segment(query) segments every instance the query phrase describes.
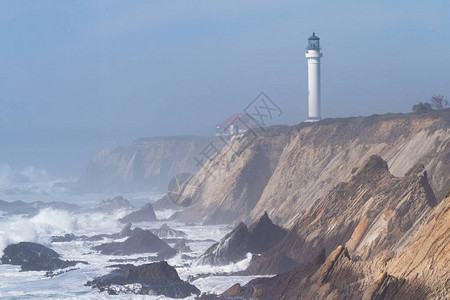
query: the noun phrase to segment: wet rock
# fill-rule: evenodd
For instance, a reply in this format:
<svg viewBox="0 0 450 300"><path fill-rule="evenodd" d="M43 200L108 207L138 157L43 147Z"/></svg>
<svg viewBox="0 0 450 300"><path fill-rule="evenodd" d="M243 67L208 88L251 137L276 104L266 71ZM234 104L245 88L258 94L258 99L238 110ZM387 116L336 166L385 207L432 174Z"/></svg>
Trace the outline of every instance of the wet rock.
<svg viewBox="0 0 450 300"><path fill-rule="evenodd" d="M240 223L233 231L225 236L220 242L213 245L199 258L198 263L202 264L219 265L223 265L236 262L244 259L249 252L253 254L258 254L272 247L281 241L286 234L285 230L278 226L273 224L269 218L266 212L259 220L250 226L250 231L244 223Z"/></svg>
<svg viewBox="0 0 450 300"><path fill-rule="evenodd" d="M184 298L194 294L198 295L200 292L196 287L180 279L175 269L164 261L162 262L146 264L138 266L130 265L117 266L120 268L114 270L108 275L100 277L88 282L87 285L112 294L130 293L146 295L150 294L163 295L174 298Z"/></svg>
<svg viewBox="0 0 450 300"><path fill-rule="evenodd" d="M192 251L189 246L186 245L186 241L185 239L181 239L175 244L173 248L177 250L182 253L188 253L192 252Z"/></svg>
<svg viewBox="0 0 450 300"><path fill-rule="evenodd" d="M121 196L114 197L116 198L101 201L98 205L92 208L91 211L98 212L103 212L107 213L115 211L121 209L131 209L135 207L126 199Z"/></svg>
<svg viewBox="0 0 450 300"><path fill-rule="evenodd" d="M52 243L57 242L69 242L80 239L81 238L73 234L66 234L63 236L52 236L50 239L50 240ZM86 236L83 237L87 238Z"/></svg>
<svg viewBox="0 0 450 300"><path fill-rule="evenodd" d="M123 242L117 242L107 243L97 246L93 247L93 249L99 251L103 254L112 255L128 255L142 253L151 253L160 252L171 248L168 244L160 239L149 230L144 230L140 229L138 232L127 239Z"/></svg>
<svg viewBox="0 0 450 300"><path fill-rule="evenodd" d="M240 223L233 231L228 234L217 243L208 248L204 254L199 258L197 262L204 265L206 264L211 265L224 265L242 260L246 255L249 251L248 236L248 231L247 227L244 223Z"/></svg>
<svg viewBox="0 0 450 300"><path fill-rule="evenodd" d="M156 235L161 238L176 238L185 237L188 235L182 231L172 229L165 223L161 225L159 229L155 229L151 231Z"/></svg>
<svg viewBox="0 0 450 300"><path fill-rule="evenodd" d="M137 222L147 222L156 221L157 219L151 203L149 203L145 205L140 209L136 211L131 213L124 217L118 220L122 223Z"/></svg>
<svg viewBox="0 0 450 300"><path fill-rule="evenodd" d="M4 250L4 254L1 258L1 263L4 264L20 265L22 271L53 271L58 269L62 269L74 266L78 263L88 264L86 262L76 261L60 260L60 255L53 250L37 243L27 242L19 242L21 243L8 245Z"/></svg>

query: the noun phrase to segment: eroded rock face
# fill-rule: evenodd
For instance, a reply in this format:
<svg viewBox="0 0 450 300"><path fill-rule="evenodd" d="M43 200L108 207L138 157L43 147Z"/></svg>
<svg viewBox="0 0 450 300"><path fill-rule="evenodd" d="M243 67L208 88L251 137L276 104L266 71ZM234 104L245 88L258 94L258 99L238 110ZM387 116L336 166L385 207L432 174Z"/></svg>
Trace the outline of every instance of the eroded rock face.
<svg viewBox="0 0 450 300"><path fill-rule="evenodd" d="M149 230L144 230L140 229L137 233L133 235L123 242L117 242L107 243L97 246L93 247L93 249L99 251L103 254L112 255L128 255L142 253L154 253L172 249L167 243L161 240Z"/></svg>
<svg viewBox="0 0 450 300"><path fill-rule="evenodd" d="M8 245L4 250L4 254L1 258L1 263L4 264L20 265L22 271L53 271L58 269L62 269L74 266L78 263L86 263L84 262L76 261L60 260L60 255L53 250L37 243L27 242L20 242L20 243Z"/></svg>
<svg viewBox="0 0 450 300"><path fill-rule="evenodd" d="M122 223L137 222L147 222L156 221L157 219L151 203L146 203L143 207L136 211L131 213L120 219L118 220Z"/></svg>
<svg viewBox="0 0 450 300"><path fill-rule="evenodd" d="M257 254L265 251L277 244L285 236L286 232L285 230L278 226L273 224L266 212L259 220L250 226L250 231L244 223L240 223L235 229L224 237L220 242L213 245L196 261L200 264L219 265L224 265L242 260L246 257L247 253Z"/></svg>
<svg viewBox="0 0 450 300"><path fill-rule="evenodd" d="M357 170L373 155L378 155L386 161L392 174L398 177L402 176L417 163L422 163L430 175L429 181L439 200L450 186L450 155L450 114L447 110L423 115L387 115L341 119L329 119L314 123L302 123L296 126L283 126L271 127L257 133L257 138L250 134L233 138L228 149L232 149L204 166L189 183L191 187L184 190L179 203L190 202L191 206L177 216L180 221L191 222L205 218L207 223L232 223L244 220L249 222L256 221L266 210L274 222L291 229L297 218L330 190L343 181L349 181Z"/></svg>
<svg viewBox="0 0 450 300"><path fill-rule="evenodd" d="M267 271L267 265L277 265L269 261L284 255L300 264L306 263L325 249L327 254L339 245L346 245L354 259L365 259L374 258L383 253L389 252L394 255L402 250L415 234L437 202L433 192L428 184L427 175L421 164L417 165L410 170L405 177L398 178L390 174L386 162L377 156L372 156L349 182L339 184L326 195L320 199L307 211L302 215L283 241L253 262L249 269L256 273L263 269L270 274L276 274L286 270L273 269Z"/></svg>
<svg viewBox="0 0 450 300"><path fill-rule="evenodd" d="M180 279L175 269L167 264L167 262L164 261L156 263L146 264L138 266L130 265L120 265L108 275L97 278L87 283L87 285L97 288L101 291L106 291L110 294L130 293L146 295L150 294L159 295L164 295L173 298L184 298L194 294L200 294L200 291L194 286Z"/></svg>
<svg viewBox="0 0 450 300"><path fill-rule="evenodd" d="M405 278L417 286L424 286L429 298L447 297L450 290L450 274L449 270L450 260L450 195L436 207L410 243L400 254L389 263L387 270L390 274L401 278Z"/></svg>
<svg viewBox="0 0 450 300"><path fill-rule="evenodd" d="M338 246L328 257L322 265L312 264L304 264L290 271L271 278L261 278L253 280L244 286L234 286L223 293L219 299L229 299L229 297L247 297L257 300L292 299L362 299L366 300L391 299L425 299L425 294L421 286L417 286L401 278L394 277L384 272L380 275L375 270L380 268L381 262L373 262L352 261L348 251L344 246Z"/></svg>
<svg viewBox="0 0 450 300"><path fill-rule="evenodd" d="M220 296L211 296L211 299L222 299L239 298L260 300L291 299L344 299L385 300L408 299L414 300L431 299L447 299L450 288L450 276L448 269L450 258L450 197L446 197L440 204L436 206L423 223L408 244L396 257L392 258L390 253L384 252L380 255L369 259L354 259L350 250L341 245L332 251L325 260L315 259L307 263L302 264L294 269L270 278L259 278L251 281L243 286L238 284L231 287Z"/></svg>

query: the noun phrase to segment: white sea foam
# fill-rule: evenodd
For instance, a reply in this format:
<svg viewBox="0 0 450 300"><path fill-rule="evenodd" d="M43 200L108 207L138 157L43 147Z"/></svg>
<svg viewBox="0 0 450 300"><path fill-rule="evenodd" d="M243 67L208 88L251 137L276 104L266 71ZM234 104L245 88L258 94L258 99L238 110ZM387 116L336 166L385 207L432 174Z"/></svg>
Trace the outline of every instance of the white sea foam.
<svg viewBox="0 0 450 300"><path fill-rule="evenodd" d="M171 299L164 296L151 296L127 295L111 296L83 284L96 277L108 274L112 269L107 267L114 263L108 260L124 257L119 257L99 254L91 250L92 246L100 244L109 240L92 242L84 241L77 241L66 243L49 243L49 238L53 235L62 235L68 233L73 233L77 235L91 235L103 233L109 234L119 232L123 225L116 220L127 212L119 211L111 214L99 213L90 213L76 214L49 208L41 210L35 217L11 216L0 217L0 252L8 244L23 241L35 241L50 247L62 255L63 259L88 261L89 265L77 264L77 269L52 278L44 278L45 272L19 272L20 266L0 265L0 299L16 298L91 299ZM255 277L235 276L220 276L219 274L234 272L245 269L251 260L250 253L244 260L237 263L218 267L192 265L193 258L183 259L181 253L169 260L169 264L176 267L181 279L185 280L191 277L201 274L216 274L210 277L196 279L193 283L203 292L215 292L219 293L237 282L243 284ZM133 227L138 226L144 229L153 229L158 228L165 222L171 228L184 231L187 235L187 240L204 240L187 243L193 251L189 256L198 257L216 241L220 240L231 229L226 226L186 226L182 223L171 221L133 223ZM84 194L84 203L99 203L98 194L90 198ZM127 258L137 258L152 255L147 254L132 255ZM144 264L145 259L132 264ZM102 199L113 198L112 194ZM184 299L196 299L192 296Z"/></svg>

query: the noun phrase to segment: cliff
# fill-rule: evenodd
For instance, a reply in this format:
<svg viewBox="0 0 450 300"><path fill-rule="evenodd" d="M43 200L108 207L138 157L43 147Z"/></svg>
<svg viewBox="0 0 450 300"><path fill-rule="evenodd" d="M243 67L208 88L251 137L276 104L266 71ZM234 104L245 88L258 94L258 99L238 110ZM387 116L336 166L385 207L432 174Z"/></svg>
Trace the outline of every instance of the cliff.
<svg viewBox="0 0 450 300"><path fill-rule="evenodd" d="M395 177L389 172L387 163L377 156L371 156L362 168L347 182L339 184L318 200L301 216L282 242L262 255L253 260L247 272L252 273L265 273L276 274L292 268L292 266L275 265L274 261L278 261L280 256L286 256L300 264L308 263L323 252L327 255L340 245L345 245L353 259L362 260L375 259L382 255L393 257L402 250L415 234L437 203L435 196L429 185L426 172L420 164L413 167L405 177ZM272 270L267 270L267 265L275 266Z"/></svg>
<svg viewBox="0 0 450 300"><path fill-rule="evenodd" d="M435 208L405 248L393 259L385 255L369 260L356 260L351 258L351 251L340 245L330 253L326 259L316 259L307 264L303 264L292 270L270 278L261 278L255 279L243 286L237 284L231 287L216 299L249 298L257 300L270 299L357 299L369 300L408 299L414 300L431 299L447 299L450 289L450 275L449 271L450 255L450 197L447 197Z"/></svg>
<svg viewBox="0 0 450 300"><path fill-rule="evenodd" d="M209 143L215 138L213 137L191 136L178 136L176 137L162 137L142 138L133 142L130 146L101 151L95 155L80 178L76 186L77 191L90 192L111 191L115 192L146 191L153 189L157 189L165 191L170 180L176 175L182 173L195 173L198 169L197 163L194 159L203 149Z"/></svg>
<svg viewBox="0 0 450 300"><path fill-rule="evenodd" d="M276 126L255 131L256 137L250 133L234 137L218 158L206 164L189 183L179 199L179 203L190 203L190 206L177 217L183 221L196 221L201 220L205 223L222 223L244 221L249 224L267 211L274 221L289 228L293 226L298 218L316 201L341 182L350 180L355 173L371 155L377 155L387 162L389 170L394 176L401 177L416 164L421 163L428 172L428 180L438 199L442 199L444 193L450 185L450 109L426 114L391 114L341 119L327 119L314 123L302 123L296 126Z"/></svg>

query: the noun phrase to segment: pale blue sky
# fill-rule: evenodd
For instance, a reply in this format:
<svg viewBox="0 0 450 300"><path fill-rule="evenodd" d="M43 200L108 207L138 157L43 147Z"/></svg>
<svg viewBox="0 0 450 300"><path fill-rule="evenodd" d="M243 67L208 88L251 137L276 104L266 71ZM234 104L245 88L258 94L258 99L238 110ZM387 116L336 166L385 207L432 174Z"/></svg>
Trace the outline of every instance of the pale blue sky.
<svg viewBox="0 0 450 300"><path fill-rule="evenodd" d="M137 137L158 135L213 134L215 125L233 113L240 112L261 91L265 91L285 112L275 123L296 124L307 118L307 67L304 55L307 39L314 30L320 38L324 56L322 60L322 108L324 117L340 117L391 112L409 112L413 104L427 100L433 93L450 97L450 1L442 1L167 1L50 1L0 0L0 162L18 168L30 165L60 173L78 175L94 152L105 148L128 144Z"/></svg>

